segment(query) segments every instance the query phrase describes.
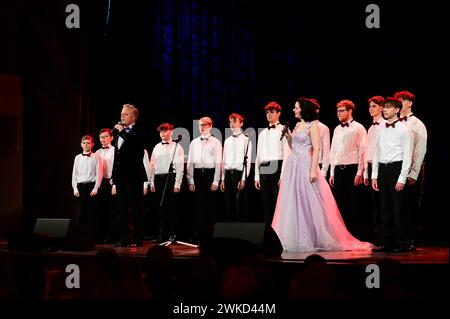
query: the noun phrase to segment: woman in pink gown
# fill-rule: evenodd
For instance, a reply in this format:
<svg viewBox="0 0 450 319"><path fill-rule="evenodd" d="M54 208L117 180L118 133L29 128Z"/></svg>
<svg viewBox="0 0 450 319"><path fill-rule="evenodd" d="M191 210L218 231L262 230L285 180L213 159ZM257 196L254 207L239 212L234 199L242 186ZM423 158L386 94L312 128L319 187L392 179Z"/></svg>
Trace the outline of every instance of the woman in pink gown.
<svg viewBox="0 0 450 319"><path fill-rule="evenodd" d="M374 246L367 242L361 242L351 235L347 230L329 186L325 179L320 172L318 164L318 157L320 145L320 136L316 121L318 116L316 111L318 107L316 100L301 98L295 103L294 113L296 117L300 119L292 133L288 130L286 137L292 150L291 155L284 161L283 177L281 183L272 225L280 240L285 251L350 250L369 250Z"/></svg>

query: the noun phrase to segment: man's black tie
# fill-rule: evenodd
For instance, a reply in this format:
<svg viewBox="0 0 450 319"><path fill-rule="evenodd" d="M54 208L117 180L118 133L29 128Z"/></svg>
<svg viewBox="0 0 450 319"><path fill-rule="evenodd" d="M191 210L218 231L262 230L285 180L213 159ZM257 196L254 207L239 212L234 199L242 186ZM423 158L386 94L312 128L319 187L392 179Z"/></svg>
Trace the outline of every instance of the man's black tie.
<svg viewBox="0 0 450 319"><path fill-rule="evenodd" d="M268 125L267 129L268 127L268 130L273 129L277 128L276 127L276 125Z"/></svg>
<svg viewBox="0 0 450 319"><path fill-rule="evenodd" d="M349 123L348 122L346 123L342 123L340 124L342 128L343 127L349 127Z"/></svg>
<svg viewBox="0 0 450 319"><path fill-rule="evenodd" d="M372 126L375 125L379 125L381 123L377 122L373 122L372 125Z"/></svg>
<svg viewBox="0 0 450 319"><path fill-rule="evenodd" d="M90 157L91 153L92 152L89 153L85 154L87 153L82 153L82 156L85 156Z"/></svg>
<svg viewBox="0 0 450 319"><path fill-rule="evenodd" d="M204 137L206 138L201 137L201 141L207 140L210 138L208 137Z"/></svg>
<svg viewBox="0 0 450 319"><path fill-rule="evenodd" d="M109 146L102 146L102 149L109 149Z"/></svg>
<svg viewBox="0 0 450 319"><path fill-rule="evenodd" d="M164 145L168 145L170 143L168 142L163 142L160 144Z"/></svg>

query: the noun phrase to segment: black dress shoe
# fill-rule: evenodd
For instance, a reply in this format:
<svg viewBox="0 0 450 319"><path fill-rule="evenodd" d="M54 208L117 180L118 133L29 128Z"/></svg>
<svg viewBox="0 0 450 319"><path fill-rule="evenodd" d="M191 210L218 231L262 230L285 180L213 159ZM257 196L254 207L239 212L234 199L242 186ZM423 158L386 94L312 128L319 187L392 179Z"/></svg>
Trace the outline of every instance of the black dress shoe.
<svg viewBox="0 0 450 319"><path fill-rule="evenodd" d="M193 238L190 238L186 241L189 243L194 245L198 245L198 240L197 240Z"/></svg>
<svg viewBox="0 0 450 319"><path fill-rule="evenodd" d="M126 240L122 240L120 243L120 247L130 247L131 243L130 242Z"/></svg>
<svg viewBox="0 0 450 319"><path fill-rule="evenodd" d="M161 238L156 239L156 243L159 244L165 243L167 240L164 239L160 237Z"/></svg>
<svg viewBox="0 0 450 319"><path fill-rule="evenodd" d="M136 247L143 247L143 241L136 241Z"/></svg>
<svg viewBox="0 0 450 319"><path fill-rule="evenodd" d="M392 251L392 252L397 253L405 252L407 250L401 246L397 246L393 248Z"/></svg>

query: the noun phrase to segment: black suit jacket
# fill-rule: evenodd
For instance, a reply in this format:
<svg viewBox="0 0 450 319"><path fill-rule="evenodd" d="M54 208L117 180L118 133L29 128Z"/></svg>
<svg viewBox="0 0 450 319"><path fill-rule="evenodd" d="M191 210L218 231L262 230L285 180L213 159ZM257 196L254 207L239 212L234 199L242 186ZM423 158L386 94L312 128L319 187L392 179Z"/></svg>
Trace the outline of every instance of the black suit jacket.
<svg viewBox="0 0 450 319"><path fill-rule="evenodd" d="M145 169L143 164L144 148L144 139L142 130L135 123L128 133L125 129L118 133L117 129L114 133L115 143L115 153L112 176L115 184L126 183L143 183L146 179ZM120 148L118 147L119 135L124 141Z"/></svg>

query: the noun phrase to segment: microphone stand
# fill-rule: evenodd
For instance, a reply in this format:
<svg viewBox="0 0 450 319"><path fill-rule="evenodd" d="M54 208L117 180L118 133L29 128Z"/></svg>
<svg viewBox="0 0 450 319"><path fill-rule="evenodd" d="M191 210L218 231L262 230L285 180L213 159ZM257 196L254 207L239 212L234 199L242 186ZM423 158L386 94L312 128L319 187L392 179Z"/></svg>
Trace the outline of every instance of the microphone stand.
<svg viewBox="0 0 450 319"><path fill-rule="evenodd" d="M164 187L163 192L159 206L162 208L165 197L167 187L170 174L174 172L173 163L176 152L176 151L178 144L178 140L176 140L175 142L174 153L173 151L171 162L170 162L166 178Z"/></svg>
<svg viewBox="0 0 450 319"><path fill-rule="evenodd" d="M164 187L163 192L159 206L161 208L162 208L165 197L166 192L169 179L171 173L174 173L173 163L177 148L178 144L181 139L179 135L179 138L173 141L175 142L174 153L173 151L171 162L169 166L168 171L166 178ZM169 239L165 242L159 244L159 245L168 246L175 243L197 248L199 246L197 245L196 245L176 240L175 234L172 234Z"/></svg>
<svg viewBox="0 0 450 319"><path fill-rule="evenodd" d="M243 166L244 182L246 182L247 176L247 161L248 155L247 157L250 140L248 136L249 135L245 135L247 138L248 139L245 151L243 162ZM238 184L238 191L236 197L236 201L239 200L241 188L240 189L240 184L242 180L243 179L241 179Z"/></svg>

